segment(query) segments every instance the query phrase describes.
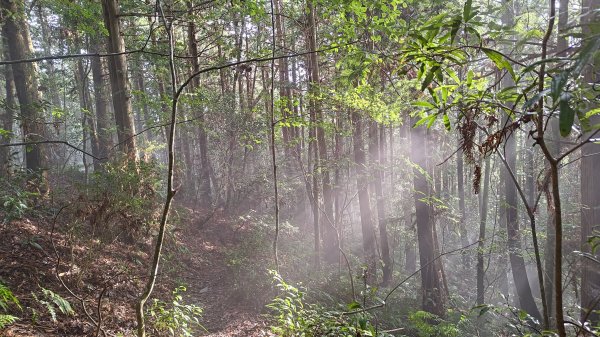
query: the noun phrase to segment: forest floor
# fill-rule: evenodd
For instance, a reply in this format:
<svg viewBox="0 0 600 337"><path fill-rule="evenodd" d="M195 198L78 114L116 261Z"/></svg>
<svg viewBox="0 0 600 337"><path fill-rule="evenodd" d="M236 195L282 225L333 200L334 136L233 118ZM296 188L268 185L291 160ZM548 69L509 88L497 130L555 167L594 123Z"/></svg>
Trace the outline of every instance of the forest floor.
<svg viewBox="0 0 600 337"><path fill-rule="evenodd" d="M0 225L0 282L8 286L20 301L22 310L13 307L10 313L21 318L16 323L0 331L1 337L24 336L86 336L95 335L94 321L98 320L98 306L102 315L102 328L110 335L129 336L133 334L135 323L134 304L142 288L153 246L153 239L138 245L130 245L119 242L102 243L97 240L73 240L75 233L62 230L64 224L43 219L27 218ZM204 312L200 320L206 331L199 332L198 336L245 336L249 337L272 336L264 312L264 304L250 303L247 298L266 297L259 294L243 294L243 290L236 286L232 269L228 264L227 252L244 239L244 223L215 212L189 212L184 221L189 224L175 230L171 236L167 237L162 269L153 296L168 302L171 292L177 285L184 284L188 290L184 293L184 302L196 304L203 308ZM65 315L55 306L56 322L52 319L45 302L52 302L51 297L45 297L43 289L48 289L69 301L75 312L71 315ZM72 293L67 290L60 280L70 288ZM89 315L84 312L83 302Z"/></svg>

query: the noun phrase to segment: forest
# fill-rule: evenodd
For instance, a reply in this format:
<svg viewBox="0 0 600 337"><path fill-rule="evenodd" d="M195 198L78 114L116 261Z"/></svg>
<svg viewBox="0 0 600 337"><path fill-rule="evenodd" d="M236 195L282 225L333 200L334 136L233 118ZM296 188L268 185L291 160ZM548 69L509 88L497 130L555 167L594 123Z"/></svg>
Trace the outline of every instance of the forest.
<svg viewBox="0 0 600 337"><path fill-rule="evenodd" d="M241 336L321 337L600 336L600 0L256 0L0 0L0 314L0 336Z"/></svg>

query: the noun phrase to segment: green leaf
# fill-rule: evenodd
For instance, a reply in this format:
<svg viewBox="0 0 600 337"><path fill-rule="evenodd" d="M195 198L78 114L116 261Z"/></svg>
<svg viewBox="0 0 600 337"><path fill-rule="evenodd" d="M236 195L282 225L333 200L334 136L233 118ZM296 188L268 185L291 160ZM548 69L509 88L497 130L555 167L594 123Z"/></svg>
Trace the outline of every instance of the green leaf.
<svg viewBox="0 0 600 337"><path fill-rule="evenodd" d="M483 48L481 48L488 58L501 70L506 69L510 74L513 79L513 80L517 78L516 77L513 69L509 61L500 53L492 49L481 47Z"/></svg>
<svg viewBox="0 0 600 337"><path fill-rule="evenodd" d="M460 26L462 22L460 17L458 17L452 22L450 35L451 37L451 43L452 45L460 28Z"/></svg>
<svg viewBox="0 0 600 337"><path fill-rule="evenodd" d="M472 0L467 0L464 5L463 12L463 18L465 22L468 22L472 17Z"/></svg>
<svg viewBox="0 0 600 337"><path fill-rule="evenodd" d="M347 305L348 310L352 310L361 308L361 304L359 302L355 301L352 302Z"/></svg>
<svg viewBox="0 0 600 337"><path fill-rule="evenodd" d="M552 78L551 87L551 96L555 102L561 96L563 89L566 84L568 80L569 73L568 71L564 71Z"/></svg>
<svg viewBox="0 0 600 337"><path fill-rule="evenodd" d="M561 136L566 137L570 134L574 121L575 111L569 104L569 98L570 98L568 94L563 94L560 99L559 106L559 127Z"/></svg>
<svg viewBox="0 0 600 337"><path fill-rule="evenodd" d="M436 106L429 102L425 101L417 101L412 104L415 106L423 107L425 108L432 109L436 108Z"/></svg>
<svg viewBox="0 0 600 337"><path fill-rule="evenodd" d="M444 113L443 118L444 125L447 131L450 131L451 129L451 125L450 120L447 114L448 113Z"/></svg>
<svg viewBox="0 0 600 337"><path fill-rule="evenodd" d="M433 80L434 76L436 73L440 68L440 66L439 65L435 65L430 69L421 85L421 91L423 91L430 85Z"/></svg>

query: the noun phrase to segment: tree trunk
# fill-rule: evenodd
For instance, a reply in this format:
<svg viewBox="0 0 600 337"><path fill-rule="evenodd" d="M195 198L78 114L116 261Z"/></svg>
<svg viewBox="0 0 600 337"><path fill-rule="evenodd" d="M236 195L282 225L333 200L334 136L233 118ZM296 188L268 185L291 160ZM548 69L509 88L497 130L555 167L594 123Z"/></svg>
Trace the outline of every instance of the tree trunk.
<svg viewBox="0 0 600 337"><path fill-rule="evenodd" d="M97 157L102 158L107 158L113 146L113 140L110 132L112 121L109 114L109 94L107 88L108 83L106 82L107 70L105 58L93 57L91 59L92 76L94 92L95 105L96 127L98 142L98 153ZM95 39L92 44L91 51L96 52L100 51L98 47L101 43L100 39ZM103 161L94 160L94 170L98 173L101 169L101 165Z"/></svg>
<svg viewBox="0 0 600 337"><path fill-rule="evenodd" d="M378 125L374 120L369 125L369 152L371 164L372 180L376 196L378 226L380 238L380 247L383 266L382 267L383 274L382 285L384 286L388 285L391 280L392 274L392 261L391 261L389 244L385 214L385 201L383 197L382 179L382 172L378 131Z"/></svg>
<svg viewBox="0 0 600 337"><path fill-rule="evenodd" d="M42 177L42 188L46 189L44 176L45 164L45 152L42 144L34 144L45 140L45 126L42 108L42 99L39 90L37 67L35 63L24 62L12 64L12 72L22 120L23 138L25 142L32 142L24 152L26 169ZM2 9L11 14L4 17L4 26L2 32L7 43L10 59L15 60L25 59L31 57L33 53L33 49L28 27L25 17L24 4L18 1L2 0L1 5Z"/></svg>
<svg viewBox="0 0 600 337"><path fill-rule="evenodd" d="M117 130L117 135L121 152L126 155L129 160L137 160L136 147L135 130L133 122L133 117L130 88L127 70L127 60L125 54L122 54L109 57L109 72L111 84L113 106ZM123 39L119 17L119 4L117 0L102 0L102 4L104 17L104 23L109 34L107 40L109 53L121 53L125 52L125 44Z"/></svg>
<svg viewBox="0 0 600 337"><path fill-rule="evenodd" d="M366 169L366 160L363 137L363 124L362 117L355 111L352 112L353 132L353 148L356 171L356 179L358 194L363 242L363 249L365 264L367 268L366 275L367 284L374 285L376 281L377 271L376 266L377 254L376 250L374 232L368 185L368 173Z"/></svg>
<svg viewBox="0 0 600 337"><path fill-rule="evenodd" d="M465 207L465 199L464 178L464 174L463 153L461 149L457 154L457 163L456 167L458 195L459 197L459 210L460 214L459 227L459 232L462 246L468 245L467 231L466 226L467 219ZM470 267L470 262L469 258L467 254L462 254L461 259L464 267L467 271Z"/></svg>
<svg viewBox="0 0 600 337"><path fill-rule="evenodd" d="M0 128L7 132L0 135L0 144L6 144L11 142L13 130L13 126L14 110L16 109L15 86L12 73L12 66L4 66L5 91L6 97L3 111L0 117ZM11 173L11 156L9 147L0 147L0 177L10 177ZM5 59L10 59L7 42L3 36L2 53ZM5 36L7 35L3 34L1 35Z"/></svg>
<svg viewBox="0 0 600 337"><path fill-rule="evenodd" d="M315 114L317 126L316 133L320 168L315 173L320 172L323 192L323 215L321 224L323 235L324 258L327 262L332 263L339 261L337 231L335 227L333 208L333 199L326 140L322 110L318 100L319 94L320 76L318 58L318 53L310 53L308 56L308 65L310 73L309 94L309 107ZM307 0L308 21L307 34L308 50L317 50L315 11L313 0Z"/></svg>
<svg viewBox="0 0 600 337"><path fill-rule="evenodd" d="M593 237L599 238L600 234L600 176L598 172L600 165L600 156L596 154L600 151L600 145L593 143L582 146L581 179L581 237L582 251L591 255L596 259L600 259L600 248L593 253L589 240ZM582 263L581 305L582 309L582 322L586 318L594 326L600 325L600 264L584 257ZM582 24L585 36L591 36L599 33L598 23L600 19L598 0L585 0L582 9ZM583 83L600 83L600 77L599 68L600 56L598 54L584 73ZM590 102L592 102L587 111L598 107L597 101L591 98L597 95L598 91L591 91ZM596 115L591 118L590 125L598 125L600 121L600 116ZM582 139L588 139L585 135Z"/></svg>
<svg viewBox="0 0 600 337"><path fill-rule="evenodd" d="M206 131L206 123L204 113L201 109L195 113L195 115L199 122L198 135L198 143L200 159L200 178L199 188L200 204L204 207L209 207L212 203L212 193L210 181L209 168L210 166L208 152L208 137ZM192 20L188 27L188 48L190 55L194 56L191 59L193 73L199 72L200 68L198 57L198 49L196 37L196 31L194 22ZM200 89L200 77L195 77L192 81L190 91L195 91ZM188 8L192 9L192 3L188 1Z"/></svg>
<svg viewBox="0 0 600 337"><path fill-rule="evenodd" d="M426 132L424 128L412 128L411 143L411 160L415 166L413 173L414 193L418 241L421 273L422 308L426 311L441 317L445 317L446 297L442 276L441 263L437 263L435 254L437 245L434 227L435 226L430 209L430 198L432 194L431 188L428 183L428 179L430 175L428 171L427 158L428 147Z"/></svg>
<svg viewBox="0 0 600 337"><path fill-rule="evenodd" d="M485 159L483 193L480 198L480 213L479 236L477 255L477 270L476 268L477 275L477 305L483 305L485 302L485 288L484 279L485 275L484 266L484 254L486 235L486 227L488 211L489 190L490 180L490 159L489 157Z"/></svg>
<svg viewBox="0 0 600 337"><path fill-rule="evenodd" d="M517 189L509 174L506 169L502 169L505 170L504 177L504 183L506 203L506 224L510 263L514 282L519 303L519 307L537 319L541 319L541 316L533 297L528 277L526 271L524 258L522 254L522 246L518 221L517 207L518 203ZM506 160L511 170L516 173L516 142L514 135L506 140Z"/></svg>

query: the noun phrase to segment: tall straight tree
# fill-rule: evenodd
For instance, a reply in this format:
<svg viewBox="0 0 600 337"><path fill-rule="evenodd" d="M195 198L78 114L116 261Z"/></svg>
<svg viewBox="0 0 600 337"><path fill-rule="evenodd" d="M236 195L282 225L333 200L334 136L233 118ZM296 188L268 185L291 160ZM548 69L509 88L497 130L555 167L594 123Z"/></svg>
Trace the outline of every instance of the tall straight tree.
<svg viewBox="0 0 600 337"><path fill-rule="evenodd" d="M385 214L385 205L383 195L382 176L382 172L380 156L380 148L378 132L378 126L375 121L371 121L369 125L369 155L371 163L372 181L376 197L377 216L380 242L381 257L383 265L382 268L383 273L382 284L387 286L391 280L392 266Z"/></svg>
<svg viewBox="0 0 600 337"><path fill-rule="evenodd" d="M367 269L367 282L371 285L375 284L377 271L376 266L377 257L371 207L368 186L368 172L366 168L366 160L363 136L364 130L362 116L356 111L352 111L353 135L353 145L354 159L356 167L356 182L357 186L359 203L361 224L361 230L363 238L363 251L365 262Z"/></svg>
<svg viewBox="0 0 600 337"><path fill-rule="evenodd" d="M414 166L413 173L414 199L415 203L419 258L421 270L421 281L422 303L423 310L434 314L441 317L445 316L447 296L444 285L442 265L436 256L437 246L437 237L435 233L435 224L431 210L430 204L432 195L432 188L429 183L431 176L429 169L430 167L427 162L427 155L429 148L427 133L429 131L421 127L412 128L410 158Z"/></svg>
<svg viewBox="0 0 600 337"><path fill-rule="evenodd" d="M0 128L7 131L0 136L0 144L6 143L10 143L13 130L14 109L16 108L15 87L12 72L12 66L5 66L3 70L5 83L5 103L0 115ZM0 177L6 177L10 176L10 152L8 147L0 147ZM8 45L5 37L7 34L3 32L2 54L6 59L10 59ZM5 30L6 25L1 29Z"/></svg>
<svg viewBox="0 0 600 337"><path fill-rule="evenodd" d="M600 265L598 261L600 257L600 248L593 252L590 242L592 238L600 239L600 177L598 173L600 168L600 145L591 141L582 147L581 178L581 235L582 251L590 255L592 259L584 257L582 261L582 273L581 296L582 320L589 320L595 327L600 323ZM584 0L582 8L582 25L585 36L597 36L600 32L600 5L597 0ZM595 58L584 72L584 82L588 89L596 90L589 84L600 83L600 55L596 54ZM591 96L589 109L598 108L597 91L591 91ZM590 121L590 125L598 125L600 121L600 115L594 115ZM588 139L590 134L583 138Z"/></svg>
<svg viewBox="0 0 600 337"><path fill-rule="evenodd" d="M196 113L200 126L198 129L198 143L200 159L200 182L198 190L200 202L205 208L212 204L212 194L210 182L209 170L210 166L208 152L208 139L206 131L206 124L204 116L204 111L197 111ZM196 36L196 26L193 20L193 10L194 6L192 1L187 1L187 5L189 13L192 18L188 26L188 50L191 57L191 69L192 73L196 73L200 70L198 46ZM192 81L190 85L190 89L192 92L200 89L200 79L197 75Z"/></svg>
<svg viewBox="0 0 600 337"><path fill-rule="evenodd" d="M38 143L45 140L45 130L41 95L38 89L38 71L35 63L24 62L12 64L12 73L21 114L21 120L24 141L29 143L25 152L25 159L26 169L37 174L44 174L45 154L43 150L44 145ZM0 4L3 14L4 26L2 30L11 60L18 60L30 58L33 53L33 48L28 25L25 19L25 5L24 1L2 0Z"/></svg>
<svg viewBox="0 0 600 337"><path fill-rule="evenodd" d="M127 69L127 59L125 53L125 44L121 29L119 4L118 0L102 0L102 4L105 26L109 34L107 38L108 52L116 55L109 56L109 72L111 85L113 106L115 117L119 147L122 153L126 155L128 159L133 160L137 159L135 135L131 97L131 93Z"/></svg>
<svg viewBox="0 0 600 337"><path fill-rule="evenodd" d="M308 57L308 67L310 74L310 79L309 88L310 92L309 101L309 106L315 116L317 125L316 134L317 138L318 154L322 179L323 201L323 215L321 218L321 229L323 233L324 251L324 256L325 260L332 263L338 261L338 240L333 211L333 198L328 159L327 147L322 109L319 100L319 87L320 77L318 53L310 53ZM316 32L315 8L312 0L307 0L307 9L308 13L307 18L307 38L308 50L317 50Z"/></svg>
<svg viewBox="0 0 600 337"><path fill-rule="evenodd" d="M95 111L95 119L98 142L98 158L107 158L113 145L113 141L110 133L111 125L111 119L109 115L110 107L110 97L107 89L108 83L106 79L108 75L107 70L106 62L104 58L96 57L91 57L91 68L94 93ZM100 38L94 38L91 48L91 52L99 52L98 45L102 43ZM94 164L95 171L101 170L101 162L95 159Z"/></svg>

